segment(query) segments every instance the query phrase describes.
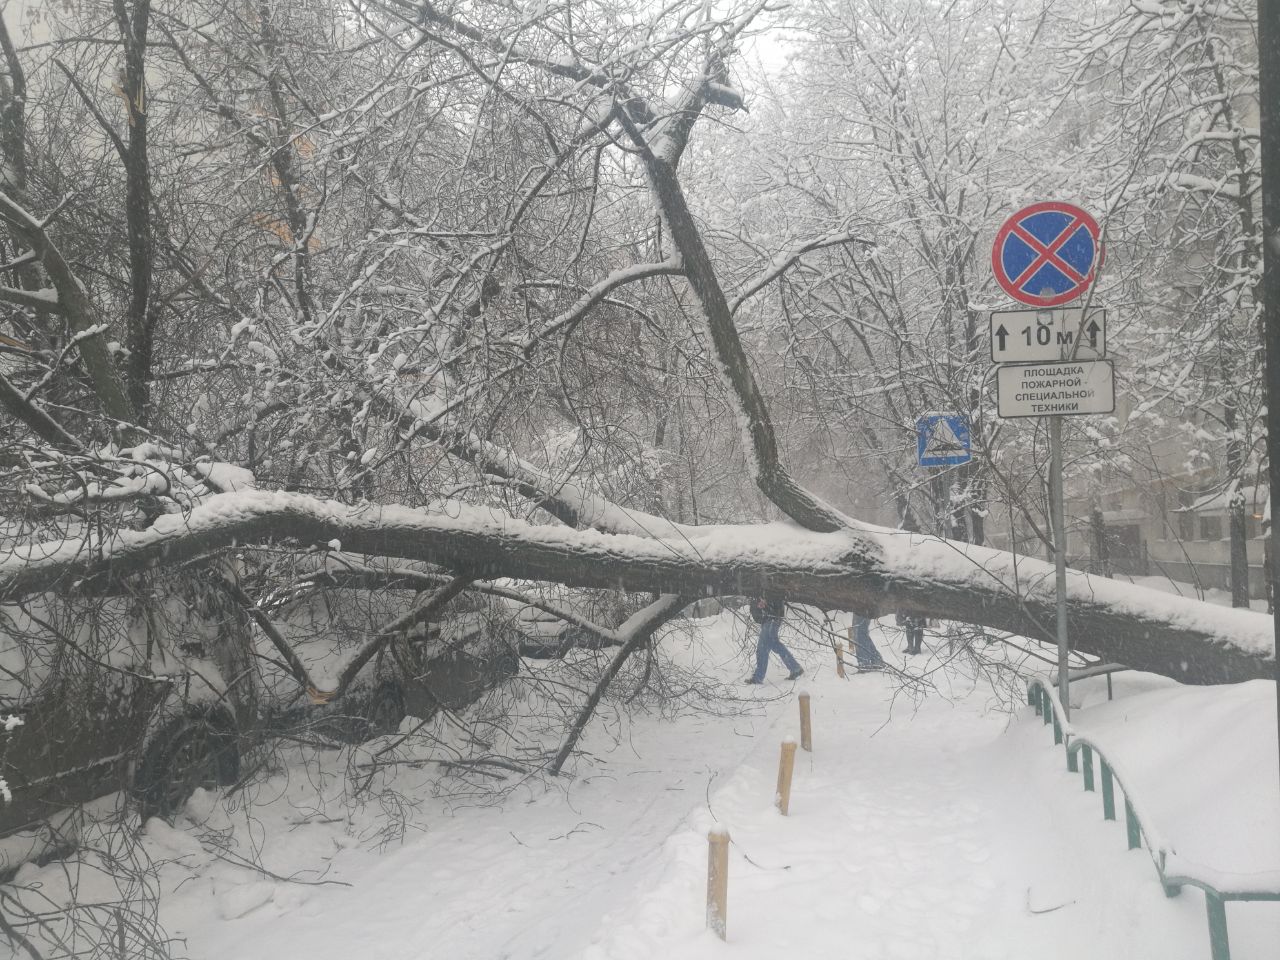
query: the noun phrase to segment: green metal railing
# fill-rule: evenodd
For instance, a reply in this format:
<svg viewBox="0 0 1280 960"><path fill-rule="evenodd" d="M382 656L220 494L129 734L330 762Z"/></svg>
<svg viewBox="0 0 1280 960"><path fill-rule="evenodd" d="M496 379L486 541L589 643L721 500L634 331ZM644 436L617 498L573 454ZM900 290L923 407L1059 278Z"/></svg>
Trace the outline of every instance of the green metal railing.
<svg viewBox="0 0 1280 960"><path fill-rule="evenodd" d="M1116 820L1115 788L1118 783L1123 794L1127 841L1130 850L1142 848L1144 840L1167 896L1177 896L1184 886L1199 887L1205 896L1212 960L1231 960L1225 907L1228 901L1280 901L1280 870L1259 874L1229 874L1206 870L1181 860L1170 843L1158 834L1111 760L1107 758L1097 743L1061 720L1066 715L1054 687L1037 678L1028 683L1028 702L1046 725L1052 724L1055 744L1064 744L1068 771L1081 772L1084 790L1095 793L1094 754L1098 759L1104 820Z"/></svg>

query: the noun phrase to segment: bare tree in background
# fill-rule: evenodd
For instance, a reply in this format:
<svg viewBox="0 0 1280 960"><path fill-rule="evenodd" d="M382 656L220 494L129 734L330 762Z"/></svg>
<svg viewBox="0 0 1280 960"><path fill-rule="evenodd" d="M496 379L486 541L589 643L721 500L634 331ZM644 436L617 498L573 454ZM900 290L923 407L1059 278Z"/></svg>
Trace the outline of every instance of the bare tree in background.
<svg viewBox="0 0 1280 960"><path fill-rule="evenodd" d="M1111 238L1138 267L1128 279L1132 332L1147 348L1135 351L1129 388L1135 396L1136 429L1176 436L1186 454L1183 464L1162 464L1165 471L1204 478L1186 493L1217 495L1227 505L1232 605L1249 606L1248 518L1264 508L1246 495L1260 489L1263 468L1262 327L1257 289L1261 278L1256 13L1250 4L1229 3L1201 9L1161 3L1112 13L1065 29L1062 41L1071 81L1063 108L1079 117L1074 163L1101 185ZM1104 112L1094 106L1100 97L1108 104Z"/></svg>
<svg viewBox="0 0 1280 960"><path fill-rule="evenodd" d="M853 284L805 284L802 297L837 296L891 335L859 361L875 379L887 359L933 371L920 401L972 403L975 313L965 301L976 233L971 226L939 237L929 224L957 217L966 186L933 198L929 218L903 231L901 262L877 267L865 251L871 220L773 238L721 262L681 178L704 117L730 116L745 105L731 74L735 45L767 12L762 2L715 11L690 2L632 19L602 3L516 13L498 4L456 9L389 0L334 18L321 6L175 3L110 9L123 41L99 46L72 29L25 66L26 196L0 195L13 240L7 315L18 357L4 372L5 406L15 425L4 483L19 522L8 527L0 590L10 598L260 543L305 551L338 540L345 553L418 561L462 582L503 576L662 594L629 630L641 634L669 616L676 596L779 590L796 601L874 614L894 608L1044 636L1052 598L1007 554L921 537L909 553L813 494L794 474L760 374L737 329L740 306L781 288L784 309L799 304L790 272L814 251L862 276ZM1258 675L1263 655L1171 614L1123 610L1082 582L1070 598L1084 644L1111 658L1201 681ZM891 164L876 174L888 200L904 209L928 196L936 161L912 180ZM687 522L752 519L737 490L743 479L793 526L781 540L766 527ZM939 293L928 308L882 294L915 270ZM66 194L67 168L84 172L91 189ZM673 430L683 448L680 471L667 472ZM31 149L55 129L65 150ZM958 132L953 163L973 161ZM926 129L917 106L899 120ZM42 321L53 333L21 340Z"/></svg>

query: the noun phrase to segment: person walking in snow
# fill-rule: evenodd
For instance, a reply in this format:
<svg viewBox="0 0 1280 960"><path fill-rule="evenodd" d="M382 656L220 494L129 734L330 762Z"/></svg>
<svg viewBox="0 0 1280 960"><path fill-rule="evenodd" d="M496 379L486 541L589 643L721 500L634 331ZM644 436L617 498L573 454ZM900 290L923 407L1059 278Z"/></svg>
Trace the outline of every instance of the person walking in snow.
<svg viewBox="0 0 1280 960"><path fill-rule="evenodd" d="M767 671L768 659L771 652L776 653L789 671L788 679L794 680L803 674L803 669L791 653L779 639L779 634L785 612L785 600L760 597L751 602L751 615L760 626L756 655L756 664L754 672L745 682L749 684L759 684L763 682Z"/></svg>
<svg viewBox="0 0 1280 960"><path fill-rule="evenodd" d="M876 671L884 669L885 663L881 655L871 639L870 632L870 619L854 614L853 631L854 648L858 671Z"/></svg>
<svg viewBox="0 0 1280 960"><path fill-rule="evenodd" d="M922 652L921 646L924 633L925 619L916 615L899 612L895 616L897 624L904 629L906 644L903 652L910 654L918 654Z"/></svg>

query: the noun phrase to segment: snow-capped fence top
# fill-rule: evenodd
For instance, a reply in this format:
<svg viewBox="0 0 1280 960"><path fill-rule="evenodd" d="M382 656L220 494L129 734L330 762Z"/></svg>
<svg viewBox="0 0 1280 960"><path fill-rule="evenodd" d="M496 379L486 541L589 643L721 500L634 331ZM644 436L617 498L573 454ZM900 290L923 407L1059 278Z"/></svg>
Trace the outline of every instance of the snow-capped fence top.
<svg viewBox="0 0 1280 960"><path fill-rule="evenodd" d="M1124 795L1129 849L1138 849L1144 839L1166 894L1171 897L1180 894L1182 886L1194 886L1204 890L1212 960L1230 960L1225 905L1227 901L1280 901L1280 869L1246 873L1219 870L1179 857L1171 842L1159 832L1149 811L1132 790L1133 779L1125 777L1095 739L1080 732L1063 719L1066 713L1053 686L1038 677L1028 683L1028 702L1047 724L1053 723L1055 743L1065 745L1068 769L1075 772L1079 766L1085 790L1094 790L1093 753L1097 752L1102 780L1102 795L1105 819L1115 820L1114 783L1119 783Z"/></svg>

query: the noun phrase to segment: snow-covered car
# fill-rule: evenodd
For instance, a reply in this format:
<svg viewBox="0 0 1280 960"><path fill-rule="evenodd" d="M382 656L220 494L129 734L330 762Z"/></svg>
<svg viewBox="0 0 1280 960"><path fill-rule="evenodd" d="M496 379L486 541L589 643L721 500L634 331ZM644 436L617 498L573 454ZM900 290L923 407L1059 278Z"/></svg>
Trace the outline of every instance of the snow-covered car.
<svg viewBox="0 0 1280 960"><path fill-rule="evenodd" d="M239 775L235 702L215 680L223 671L208 657L211 647L227 653L230 645L216 642L231 631L194 596L170 595L157 604L126 596L99 598L40 595L18 604L0 606L0 836L19 838L0 849L0 870L24 858L26 846L35 854L59 834L65 815L77 805L132 784L146 812L159 812L172 802L176 783L192 779L195 768L225 784Z"/></svg>
<svg viewBox="0 0 1280 960"><path fill-rule="evenodd" d="M64 825L76 806L123 789L135 799L143 816L168 816L180 809L197 786L233 785L240 777L243 748L266 737L305 725L354 741L396 730L407 713L428 718L440 707L461 708L516 671L519 661L508 645L491 637L485 618L471 611L448 611L438 620L395 634L364 664L339 698L324 696L329 678L341 672L372 635L376 603L329 598L291 609L279 624L298 657L312 667L310 689L284 669L257 627L219 588L189 587L182 595L168 591L162 600L125 597L78 599L43 595L21 604L0 605L0 839L0 873L67 841ZM411 601L399 596L386 601L391 608Z"/></svg>
<svg viewBox="0 0 1280 960"><path fill-rule="evenodd" d="M371 625L386 624L410 608L417 597L412 591L318 591L293 600L272 614L273 626L292 648L311 683L305 688L282 664L262 674L267 695L266 724L276 730L311 724L345 739L358 740L395 731L405 716L430 717L438 708L459 709L475 701L484 691L515 674L520 664L516 649L494 627L488 608L466 597L457 599L438 618L395 633L368 663L340 698L330 699L328 692L340 688L342 675L372 640ZM260 633L254 639L262 660L269 663L272 652Z"/></svg>
<svg viewBox="0 0 1280 960"><path fill-rule="evenodd" d="M534 606L506 600L511 627L516 637L522 655L534 658L551 658L562 654L587 636L580 628L553 614Z"/></svg>
<svg viewBox="0 0 1280 960"><path fill-rule="evenodd" d="M625 596L615 592L579 590L541 585L527 585L505 580L497 585L541 602L543 606L507 597L494 597L494 616L501 621L501 630L509 634L522 656L539 659L563 656L570 649L596 649L605 644L605 639L572 620L576 619L609 628L625 619L634 609ZM571 620L552 611L561 611Z"/></svg>

